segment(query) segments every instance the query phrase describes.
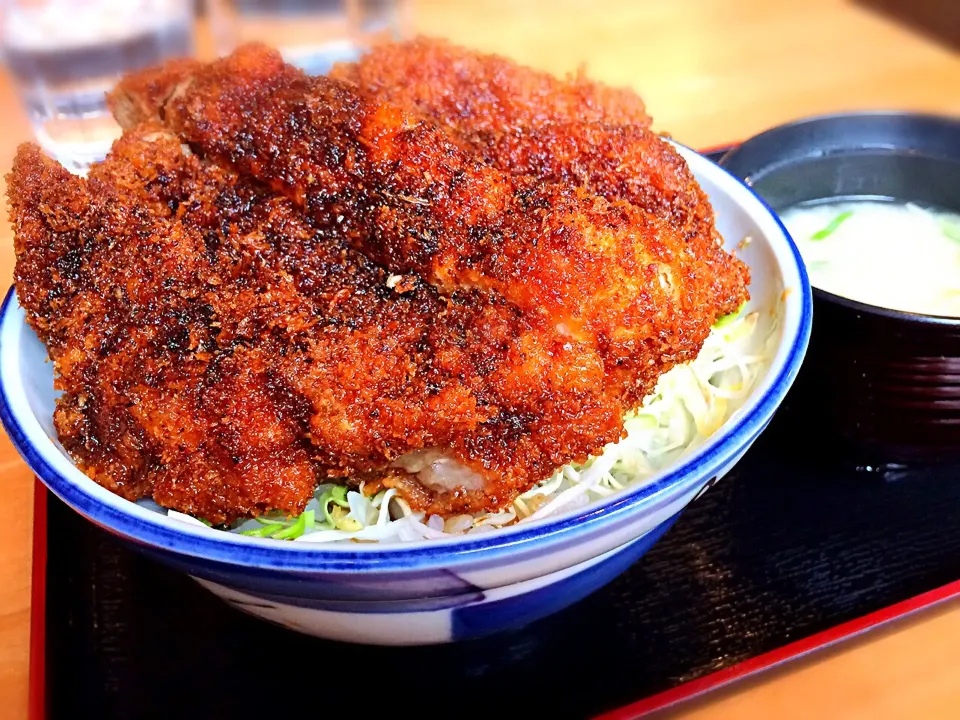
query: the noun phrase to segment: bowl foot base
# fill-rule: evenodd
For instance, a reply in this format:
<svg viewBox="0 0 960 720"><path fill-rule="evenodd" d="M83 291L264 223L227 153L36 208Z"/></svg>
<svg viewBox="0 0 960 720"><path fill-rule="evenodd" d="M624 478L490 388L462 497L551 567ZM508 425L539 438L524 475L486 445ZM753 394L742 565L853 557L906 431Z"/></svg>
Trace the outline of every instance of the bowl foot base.
<svg viewBox="0 0 960 720"><path fill-rule="evenodd" d="M272 599L265 599L196 577L198 583L241 611L297 632L326 639L362 644L403 646L438 644L478 638L510 629L520 628L575 603L606 584L627 569L661 537L676 519L676 514L640 538L588 561L560 571L526 581L464 596L463 603L433 610L410 611L403 608L404 601L387 601L380 603L365 603L356 613L280 603Z"/></svg>

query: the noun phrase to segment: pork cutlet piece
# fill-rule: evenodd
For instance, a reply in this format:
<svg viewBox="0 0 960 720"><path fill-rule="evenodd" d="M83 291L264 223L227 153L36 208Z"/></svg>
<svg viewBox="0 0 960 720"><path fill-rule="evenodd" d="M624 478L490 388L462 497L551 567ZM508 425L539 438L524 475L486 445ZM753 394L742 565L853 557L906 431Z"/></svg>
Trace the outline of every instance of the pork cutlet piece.
<svg viewBox="0 0 960 720"><path fill-rule="evenodd" d="M319 478L361 474L396 486L414 506L443 515L499 508L566 462L581 461L621 435L624 406L608 391L602 363L591 348L529 326L516 308L471 290L444 297L415 278L397 278L345 245L340 235L312 229L289 200L184 151L177 139L162 128L146 126L126 132L105 162L92 167L88 181L73 177L30 145L20 149L10 180L11 215L16 227L18 296L55 362L58 386L65 390L56 412L56 428L65 447L92 478L131 500L152 495L160 504L219 523L272 510L299 513Z"/></svg>
<svg viewBox="0 0 960 720"><path fill-rule="evenodd" d="M498 133L509 127L531 128L558 122L597 122L648 127L651 121L642 99L630 88L615 88L589 80L582 71L563 79L522 65L508 58L475 51L438 38L420 37L406 41L376 45L363 55L359 63L337 63L329 76L355 83L376 94L393 95L399 101L413 99L435 110L439 117L469 119L472 131Z"/></svg>
<svg viewBox="0 0 960 720"><path fill-rule="evenodd" d="M507 59L470 50L439 39L421 38L376 46L356 62L336 64L330 76L350 82L375 101L399 104L438 123L500 170L517 175L533 175L549 181L570 183L587 189L611 201L624 200L653 213L669 218L671 225L686 236L688 246L705 264L700 281L712 284L711 303L721 316L734 311L747 299L748 267L723 249L711 205L682 157L664 138L650 130L647 114L631 109L630 90L610 90L594 84L575 101L582 81L560 83L552 95L529 91L533 71ZM643 108L638 97L635 107Z"/></svg>
<svg viewBox="0 0 960 720"><path fill-rule="evenodd" d="M283 62L279 54L260 45L249 45L212 64L169 65L135 74L121 82L110 98L116 115L124 126L149 118L161 121L207 160L225 164L291 198L317 229L342 232L351 245L394 272L416 273L444 294L475 288L518 309L527 323L545 333L558 333L602 356L611 389L628 406L637 406L665 371L696 356L713 323L733 303L717 296L717 264L689 241L689 229L672 221L670 214L651 211L622 200L612 201L569 182L550 182L535 176L505 172L466 147L442 125L397 105L376 101L352 84L324 77L309 77Z"/></svg>
<svg viewBox="0 0 960 720"><path fill-rule="evenodd" d="M18 298L55 364L56 388L62 390L53 419L60 441L85 473L108 489L130 500L153 496L162 503L219 523L241 514L255 514L273 509L298 512L310 495L317 479L301 429L284 410L291 393L267 374L262 360L242 350L228 355L215 354L216 339L205 297L216 275L199 235L169 220L160 207L142 208L121 186L75 177L31 145L21 146L8 179L17 261L15 275Z"/></svg>

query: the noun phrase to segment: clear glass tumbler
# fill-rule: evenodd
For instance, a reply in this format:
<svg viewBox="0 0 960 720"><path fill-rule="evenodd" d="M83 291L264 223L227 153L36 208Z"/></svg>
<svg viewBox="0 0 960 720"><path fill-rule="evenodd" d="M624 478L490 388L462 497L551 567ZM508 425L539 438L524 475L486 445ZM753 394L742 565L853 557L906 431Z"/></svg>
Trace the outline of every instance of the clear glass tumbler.
<svg viewBox="0 0 960 720"><path fill-rule="evenodd" d="M3 0L0 48L33 125L37 140L48 153L74 172L84 174L91 164L103 158L120 132L106 107L105 94L122 74L155 64L169 58L194 54L194 0Z"/></svg>
<svg viewBox="0 0 960 720"><path fill-rule="evenodd" d="M264 42L279 49L287 61L312 74L326 73L335 62L354 59L364 49L378 42L398 39L406 34L408 0L207 0L217 52L222 55L228 53L239 44L250 41Z"/></svg>

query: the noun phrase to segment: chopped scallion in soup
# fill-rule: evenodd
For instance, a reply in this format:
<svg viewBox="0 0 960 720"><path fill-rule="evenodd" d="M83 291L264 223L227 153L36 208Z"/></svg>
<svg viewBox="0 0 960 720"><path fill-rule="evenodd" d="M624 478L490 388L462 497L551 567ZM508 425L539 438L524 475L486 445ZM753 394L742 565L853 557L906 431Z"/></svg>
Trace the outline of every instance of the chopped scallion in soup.
<svg viewBox="0 0 960 720"><path fill-rule="evenodd" d="M782 212L781 218L800 249L812 283L817 288L854 300L890 309L935 315L960 316L960 214L914 204L868 200L847 201L796 205Z"/></svg>

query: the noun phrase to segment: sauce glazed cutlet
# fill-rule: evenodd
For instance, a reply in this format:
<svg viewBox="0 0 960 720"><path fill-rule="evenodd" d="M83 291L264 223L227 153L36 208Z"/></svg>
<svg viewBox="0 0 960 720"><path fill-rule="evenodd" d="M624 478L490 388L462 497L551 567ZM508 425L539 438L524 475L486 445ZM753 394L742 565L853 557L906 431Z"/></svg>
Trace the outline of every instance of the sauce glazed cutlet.
<svg viewBox="0 0 960 720"><path fill-rule="evenodd" d="M376 95L395 98L401 105L410 100L434 109L438 117L468 119L473 131L498 133L509 127L531 128L559 122L592 122L647 127L652 123L641 98L630 89L609 87L587 79L582 72L564 79L520 65L510 59L461 47L441 39L420 37L408 41L376 45L363 55L360 62L336 64L329 76L353 83Z"/></svg>
<svg viewBox="0 0 960 720"><path fill-rule="evenodd" d="M319 478L353 476L396 487L412 505L441 515L498 508L566 462L581 460L622 435L623 404L608 389L602 362L592 348L529 325L516 308L477 292L461 291L444 298L416 278L392 276L346 246L337 233L316 232L289 201L183 150L178 140L161 128L145 126L126 132L106 161L91 168L88 181L72 176L32 146L21 147L8 181L17 252L16 282L20 301L54 361L61 391L54 421L62 443L87 474L129 500L152 496L160 504L219 523L274 510L300 513Z"/></svg>
<svg viewBox="0 0 960 720"><path fill-rule="evenodd" d="M142 211L121 185L80 180L43 155L35 145L21 146L8 181L17 260L15 278L19 300L55 364L56 388L64 392L57 402L54 423L61 443L89 476L105 487L129 499L175 496L170 505L219 523L236 514L272 508L294 511L304 503L315 482L314 468L297 426L284 410L287 400L258 364L240 355L220 358L211 352L217 345L205 296L209 279L216 276L199 235L171 221L159 205ZM230 427L245 428L245 432L230 433Z"/></svg>
<svg viewBox="0 0 960 720"><path fill-rule="evenodd" d="M695 358L716 319L745 296L745 275L737 262L718 263L702 242L690 242L690 223L622 200L611 201L571 182L552 182L533 175L508 173L491 164L434 121L401 106L376 100L351 83L307 75L284 63L277 52L251 44L214 63L166 66L130 76L121 82L110 98L116 115L124 126L148 118L160 120L208 161L222 163L289 196L318 229L338 228L355 248L392 271L417 273L444 294L472 288L506 301L541 332L558 333L593 350L602 357L611 388L627 406L636 406L668 368ZM718 297L718 284L735 289L734 298Z"/></svg>
<svg viewBox="0 0 960 720"><path fill-rule="evenodd" d="M562 89L547 95L527 90L537 73L508 60L462 48L440 39L420 38L377 46L355 62L335 65L330 76L351 83L377 102L391 102L412 110L447 128L451 134L502 171L585 187L611 201L622 200L669 219L672 225L682 231L692 252L704 261L698 281L709 285L711 301L721 315L733 312L747 299L748 268L725 251L715 227L713 209L680 154L650 128L647 115L630 106L630 91L606 89L592 84L586 91L582 80L564 84L554 81ZM578 103L569 99L580 95Z"/></svg>

